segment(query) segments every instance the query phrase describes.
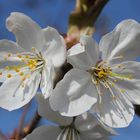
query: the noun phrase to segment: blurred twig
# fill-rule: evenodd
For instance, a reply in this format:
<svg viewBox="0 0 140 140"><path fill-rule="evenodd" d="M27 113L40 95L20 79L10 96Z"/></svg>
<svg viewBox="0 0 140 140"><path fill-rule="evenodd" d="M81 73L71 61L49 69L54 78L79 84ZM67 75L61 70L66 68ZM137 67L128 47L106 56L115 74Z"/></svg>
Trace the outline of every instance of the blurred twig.
<svg viewBox="0 0 140 140"><path fill-rule="evenodd" d="M0 131L0 140L8 140L4 134Z"/></svg>
<svg viewBox="0 0 140 140"><path fill-rule="evenodd" d="M91 35L92 37L94 30L94 24L96 21L102 10L109 0L77 0L75 9L70 15L69 19L69 23L68 36L72 38L72 40L68 41L71 44L66 43L70 46L74 45L71 42L77 43L78 39L79 41L80 34L84 34Z"/></svg>
<svg viewBox="0 0 140 140"><path fill-rule="evenodd" d="M96 20L100 14L102 10L109 0L77 0L76 6L75 10L71 13L69 20L69 28L71 28L71 26L76 25L76 26L80 28L79 29L90 26L93 27L94 24Z"/></svg>
<svg viewBox="0 0 140 140"><path fill-rule="evenodd" d="M22 137L24 137L29 134L35 129L33 128L37 128L36 127L39 122L41 118L38 113L39 112L36 112L32 120L30 121L32 122L28 122L30 123L25 126L27 127L24 127L23 131L22 129Z"/></svg>
<svg viewBox="0 0 140 140"><path fill-rule="evenodd" d="M22 138L21 134L22 136L21 132L22 134L22 130L24 126L24 122L28 111L30 106L30 104L29 102L26 106L25 104L24 110L22 114L21 118L19 122L19 126L16 133L16 140L21 140Z"/></svg>

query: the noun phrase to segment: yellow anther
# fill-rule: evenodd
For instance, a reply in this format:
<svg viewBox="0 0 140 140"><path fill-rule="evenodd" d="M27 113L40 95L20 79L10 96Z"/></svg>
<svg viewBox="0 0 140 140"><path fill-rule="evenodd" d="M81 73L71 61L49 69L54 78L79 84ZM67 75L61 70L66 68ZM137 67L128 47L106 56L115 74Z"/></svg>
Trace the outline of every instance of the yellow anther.
<svg viewBox="0 0 140 140"><path fill-rule="evenodd" d="M118 68L122 68L122 65L118 65Z"/></svg>
<svg viewBox="0 0 140 140"><path fill-rule="evenodd" d="M17 68L15 68L16 73L17 72L19 72L21 71Z"/></svg>
<svg viewBox="0 0 140 140"><path fill-rule="evenodd" d="M7 56L4 56L4 60L6 61L7 60Z"/></svg>
<svg viewBox="0 0 140 140"><path fill-rule="evenodd" d="M22 72L20 72L19 75L22 76L25 74Z"/></svg>
<svg viewBox="0 0 140 140"><path fill-rule="evenodd" d="M134 76L130 75L129 74L128 79L132 80L134 78L132 77Z"/></svg>
<svg viewBox="0 0 140 140"><path fill-rule="evenodd" d="M18 58L22 58L22 55L18 54L17 55Z"/></svg>
<svg viewBox="0 0 140 140"><path fill-rule="evenodd" d="M12 54L8 53L8 57L12 56L10 55Z"/></svg>
<svg viewBox="0 0 140 140"><path fill-rule="evenodd" d="M30 49L34 52L35 52L35 48L33 47Z"/></svg>
<svg viewBox="0 0 140 140"><path fill-rule="evenodd" d="M23 81L27 78L25 77L26 76L22 77L22 81Z"/></svg>
<svg viewBox="0 0 140 140"><path fill-rule="evenodd" d="M29 55L26 55L25 58L28 58L26 59L30 58Z"/></svg>
<svg viewBox="0 0 140 140"><path fill-rule="evenodd" d="M11 74L7 74L7 78L11 78L13 76Z"/></svg>
<svg viewBox="0 0 140 140"><path fill-rule="evenodd" d="M114 83L111 83L111 86L114 87Z"/></svg>
<svg viewBox="0 0 140 140"><path fill-rule="evenodd" d="M26 62L26 60L24 59L21 60L22 62Z"/></svg>
<svg viewBox="0 0 140 140"><path fill-rule="evenodd" d="M7 66L6 65L5 70L9 70L10 68L11 67Z"/></svg>
<svg viewBox="0 0 140 140"><path fill-rule="evenodd" d="M107 73L102 70L97 73L99 78L101 78L106 77Z"/></svg>
<svg viewBox="0 0 140 140"><path fill-rule="evenodd" d="M32 70L34 70L36 68L37 64L37 60L30 60L27 62L27 66Z"/></svg>
<svg viewBox="0 0 140 140"><path fill-rule="evenodd" d="M121 89L120 92L123 93L126 91L123 89Z"/></svg>

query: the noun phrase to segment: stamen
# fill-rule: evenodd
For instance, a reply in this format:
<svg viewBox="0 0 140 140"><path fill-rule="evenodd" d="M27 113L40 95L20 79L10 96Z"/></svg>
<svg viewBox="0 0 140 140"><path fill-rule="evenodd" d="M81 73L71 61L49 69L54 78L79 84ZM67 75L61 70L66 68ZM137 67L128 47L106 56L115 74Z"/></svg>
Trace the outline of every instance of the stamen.
<svg viewBox="0 0 140 140"><path fill-rule="evenodd" d="M32 52L35 52L35 47L33 47L31 48Z"/></svg>
<svg viewBox="0 0 140 140"><path fill-rule="evenodd" d="M125 57L122 55L117 56L110 59L112 60L121 59Z"/></svg>
<svg viewBox="0 0 140 140"><path fill-rule="evenodd" d="M109 90L112 96L113 101L115 99L117 99L117 96L115 96L113 91L112 90L112 89L109 84L109 81L105 80L103 80L103 81Z"/></svg>
<svg viewBox="0 0 140 140"><path fill-rule="evenodd" d="M19 75L22 76L25 74L22 72L21 71Z"/></svg>
<svg viewBox="0 0 140 140"><path fill-rule="evenodd" d="M26 59L30 58L29 55L26 55L25 58L28 58Z"/></svg>
<svg viewBox="0 0 140 140"><path fill-rule="evenodd" d="M22 55L18 54L17 55L18 58L22 58Z"/></svg>
<svg viewBox="0 0 140 140"><path fill-rule="evenodd" d="M8 70L10 70L10 68L11 67L7 66L3 69Z"/></svg>
<svg viewBox="0 0 140 140"><path fill-rule="evenodd" d="M125 90L123 89L120 90L121 93L125 93Z"/></svg>
<svg viewBox="0 0 140 140"><path fill-rule="evenodd" d="M116 73L110 72L109 75L112 76L124 79L132 80L133 78L133 76L131 75L124 75Z"/></svg>
<svg viewBox="0 0 140 140"><path fill-rule="evenodd" d="M10 55L12 54L8 53L8 57L12 56Z"/></svg>
<svg viewBox="0 0 140 140"><path fill-rule="evenodd" d="M4 56L4 60L6 61L7 60L7 56Z"/></svg>
<svg viewBox="0 0 140 140"><path fill-rule="evenodd" d="M15 68L15 70L17 73L21 71L17 68Z"/></svg>
<svg viewBox="0 0 140 140"><path fill-rule="evenodd" d="M12 74L7 74L7 78L11 78L12 76Z"/></svg>

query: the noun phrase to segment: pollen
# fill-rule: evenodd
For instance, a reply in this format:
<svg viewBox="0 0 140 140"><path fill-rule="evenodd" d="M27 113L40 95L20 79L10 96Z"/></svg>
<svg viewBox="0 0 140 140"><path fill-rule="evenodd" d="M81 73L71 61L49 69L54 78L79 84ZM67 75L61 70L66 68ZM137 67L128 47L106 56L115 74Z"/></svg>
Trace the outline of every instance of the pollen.
<svg viewBox="0 0 140 140"><path fill-rule="evenodd" d="M97 73L97 74L99 78L103 78L106 77L107 73L108 72L105 72L102 68L102 70Z"/></svg>
<svg viewBox="0 0 140 140"><path fill-rule="evenodd" d="M19 75L22 76L25 74L22 72L20 72Z"/></svg>
<svg viewBox="0 0 140 140"><path fill-rule="evenodd" d="M35 47L33 47L31 48L32 52L35 52Z"/></svg>
<svg viewBox="0 0 140 140"><path fill-rule="evenodd" d="M111 86L114 87L116 85L113 83L111 83Z"/></svg>
<svg viewBox="0 0 140 140"><path fill-rule="evenodd" d="M130 75L129 74L128 79L132 80L134 78L132 77L134 76Z"/></svg>
<svg viewBox="0 0 140 140"><path fill-rule="evenodd" d="M7 78L11 78L12 76L12 74L7 74Z"/></svg>
<svg viewBox="0 0 140 140"><path fill-rule="evenodd" d="M26 59L30 58L29 55L26 55L25 58L28 58Z"/></svg>
<svg viewBox="0 0 140 140"><path fill-rule="evenodd" d="M4 56L4 60L6 61L7 60L7 56Z"/></svg>
<svg viewBox="0 0 140 140"><path fill-rule="evenodd" d="M16 68L15 69L15 70L17 73L20 72L20 69Z"/></svg>
<svg viewBox="0 0 140 140"><path fill-rule="evenodd" d="M10 68L11 67L7 66L6 65L5 70L9 70Z"/></svg>
<svg viewBox="0 0 140 140"><path fill-rule="evenodd" d="M22 62L26 62L26 60L24 59L21 60Z"/></svg>
<svg viewBox="0 0 140 140"><path fill-rule="evenodd" d="M18 58L22 58L22 55L18 54L17 55Z"/></svg>
<svg viewBox="0 0 140 140"><path fill-rule="evenodd" d="M37 66L37 60L32 60L34 59L30 60L27 62L27 66L32 70L34 70Z"/></svg>
<svg viewBox="0 0 140 140"><path fill-rule="evenodd" d="M12 56L10 55L12 54L8 53L8 57Z"/></svg>
<svg viewBox="0 0 140 140"><path fill-rule="evenodd" d="M123 89L121 89L120 92L123 93L126 91Z"/></svg>

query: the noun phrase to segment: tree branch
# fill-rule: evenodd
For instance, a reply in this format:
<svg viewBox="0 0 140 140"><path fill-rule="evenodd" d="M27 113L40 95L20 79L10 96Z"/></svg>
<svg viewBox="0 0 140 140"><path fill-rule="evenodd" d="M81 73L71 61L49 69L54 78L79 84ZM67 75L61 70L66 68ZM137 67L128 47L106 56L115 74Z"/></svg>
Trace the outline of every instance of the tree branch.
<svg viewBox="0 0 140 140"><path fill-rule="evenodd" d="M34 127L35 129L38 124L41 118L38 113L39 112L36 112L31 122L25 127L24 128L22 131L22 137L24 137L31 133L34 129Z"/></svg>

